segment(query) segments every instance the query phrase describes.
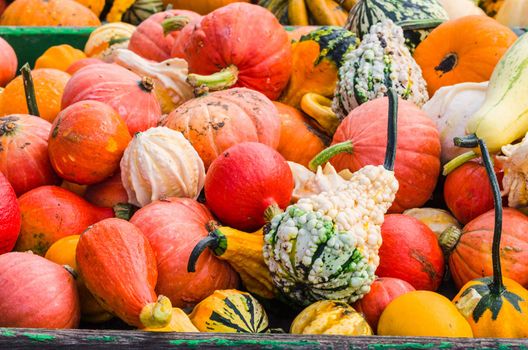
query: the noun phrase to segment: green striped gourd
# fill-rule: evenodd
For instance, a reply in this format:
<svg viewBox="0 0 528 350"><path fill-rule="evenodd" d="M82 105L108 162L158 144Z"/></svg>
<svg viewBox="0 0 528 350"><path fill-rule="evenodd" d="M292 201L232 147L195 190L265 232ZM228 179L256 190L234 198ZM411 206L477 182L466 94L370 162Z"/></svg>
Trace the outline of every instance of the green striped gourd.
<svg viewBox="0 0 528 350"><path fill-rule="evenodd" d="M162 0L136 0L132 6L125 12L123 13L122 20L124 22L129 23L134 25L138 25L152 15L159 12L163 11L163 4Z"/></svg>

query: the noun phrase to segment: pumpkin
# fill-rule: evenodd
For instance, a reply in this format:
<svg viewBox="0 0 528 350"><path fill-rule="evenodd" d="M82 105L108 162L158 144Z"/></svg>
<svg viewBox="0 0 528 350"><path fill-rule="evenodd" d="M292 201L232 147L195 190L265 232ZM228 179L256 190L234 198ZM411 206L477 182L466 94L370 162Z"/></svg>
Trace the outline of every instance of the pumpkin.
<svg viewBox="0 0 528 350"><path fill-rule="evenodd" d="M189 71L194 74L189 76L189 80L193 86L199 87L203 85L215 89L221 89L232 86L247 87L261 92L272 100L277 99L289 80L292 68L291 46L286 32L271 13L259 6L243 3L234 3L221 8L206 16L202 19L199 25L194 26L188 42L185 46L185 59L189 64ZM249 26L253 30L246 30ZM253 25L259 23L258 27Z"/></svg>
<svg viewBox="0 0 528 350"><path fill-rule="evenodd" d="M431 96L441 87L466 82L481 82L489 80L495 67L508 48L516 41L517 37L512 30L492 19L485 16L474 15L464 17L446 22L435 29L416 49L414 57L421 68L427 84L428 91ZM461 33L468 33L468 35L461 35Z"/></svg>
<svg viewBox="0 0 528 350"><path fill-rule="evenodd" d="M280 99L281 101L294 107L299 108L303 96L307 93L316 93L328 97L333 97L334 92L337 81L337 73L342 64L344 55L350 51L354 50L359 44L359 40L354 33L338 27L323 27L312 31L300 38L300 41L292 44L292 60L293 64L292 75L290 80Z"/></svg>
<svg viewBox="0 0 528 350"><path fill-rule="evenodd" d="M345 23L347 19L347 15L348 11L342 5L343 1L339 0L295 0L291 1L285 0L258 0L257 3L271 11L283 25L306 26L310 24L326 25L330 25L342 27Z"/></svg>
<svg viewBox="0 0 528 350"><path fill-rule="evenodd" d="M278 147L280 140L280 119L277 109L269 99L259 92L243 88L236 88L215 92L186 102L170 113L164 125L181 132L191 143L202 159L206 168L223 152L233 145L243 142L259 142L274 148Z"/></svg>
<svg viewBox="0 0 528 350"><path fill-rule="evenodd" d="M88 8L97 16L99 16L103 10L103 9L105 5L105 0L74 0L77 2L83 5Z"/></svg>
<svg viewBox="0 0 528 350"><path fill-rule="evenodd" d="M95 207L80 197L64 189L54 186L43 186L34 189L24 194L19 199L22 221L20 234L14 250L21 251L32 250L35 254L44 255L50 246L59 239L65 236L82 233L87 227L103 219L113 217L113 209Z"/></svg>
<svg viewBox="0 0 528 350"><path fill-rule="evenodd" d="M76 257L77 265L80 275L88 289L102 306L108 311L116 315L129 325L141 328L161 328L168 325L172 316L172 306L169 299L161 295L157 296L154 290L158 274L155 254L145 236L132 224L122 219L110 218L99 222L90 227L81 235L76 250Z"/></svg>
<svg viewBox="0 0 528 350"><path fill-rule="evenodd" d="M444 256L435 234L422 222L410 216L398 214L385 215L385 220L381 228L383 242L379 251L380 261L376 274L380 277L390 277L402 279L412 285L415 289L424 290L437 290L442 282L444 273Z"/></svg>
<svg viewBox="0 0 528 350"><path fill-rule="evenodd" d="M43 119L27 115L10 115L5 117L0 117L0 151L0 170L5 176L15 191L17 197L32 189L40 186L58 184L58 179L53 170L48 157L48 136L51 128L51 124Z"/></svg>
<svg viewBox="0 0 528 350"><path fill-rule="evenodd" d="M363 314L366 320L371 327L376 332L380 316L391 301L401 295L416 290L413 286L401 279L386 277L381 277L374 281L371 286L370 292L357 302L353 304L354 309Z"/></svg>
<svg viewBox="0 0 528 350"><path fill-rule="evenodd" d="M216 290L213 294L207 297L196 306L190 316L192 322L200 332L231 333L261 333L266 331L268 326L268 319L265 311L261 304L251 294L234 290Z"/></svg>
<svg viewBox="0 0 528 350"><path fill-rule="evenodd" d="M31 72L36 98L36 103L38 106L39 116L52 123L61 109L61 100L65 87L70 79L70 75L57 69L44 68L46 69L37 69ZM28 109L25 94L24 84L22 76L18 76L7 85L2 95L2 103L0 107L0 115L19 114L28 114Z"/></svg>
<svg viewBox="0 0 528 350"><path fill-rule="evenodd" d="M203 237L208 236L206 226L213 218L207 208L194 200L185 198L169 198L153 202L135 213L130 222L138 227L148 239L157 257L158 265L158 279L156 291L170 298L174 306L182 308L194 306L218 289L234 288L238 287L238 277L234 270L225 262L219 260L209 252L204 252L197 262L197 273L187 273L187 264L190 254L194 247Z"/></svg>
<svg viewBox="0 0 528 350"><path fill-rule="evenodd" d="M134 0L131 5L122 15L121 19L116 18L117 21L121 20L126 23L129 23L134 25L138 25L153 15L163 11L164 7L162 1L163 0ZM111 21L115 21L111 19L113 9L117 6L114 6L110 11L108 19ZM121 1L117 1L114 5L119 2Z"/></svg>
<svg viewBox="0 0 528 350"><path fill-rule="evenodd" d="M435 188L440 169L440 143L437 129L432 121L416 105L400 99L398 114L398 141L396 154L395 173L399 183L399 189L394 203L389 212L398 213L411 208L420 207L429 199ZM388 98L381 98L369 102L353 110L342 122L334 135L332 144L337 144L349 140L354 148L350 153L339 154L330 161L338 171L348 169L353 172L368 164L381 164L384 158L386 142Z"/></svg>
<svg viewBox="0 0 528 350"><path fill-rule="evenodd" d="M101 60L96 58L84 58L77 61L76 61L69 66L66 71L68 74L72 75L82 68L83 68L88 65L93 64L98 64L105 63Z"/></svg>
<svg viewBox="0 0 528 350"><path fill-rule="evenodd" d="M53 124L49 137L48 146L50 161L57 174L63 178L74 183L86 185L98 183L113 175L118 168L122 155L131 139L127 126L124 121L110 106L98 101L80 101L69 106L60 113Z"/></svg>
<svg viewBox="0 0 528 350"><path fill-rule="evenodd" d="M136 28L136 27L127 23L117 22L115 23L108 23L101 26L92 31L85 45L84 50L85 53L88 57L101 59L106 62L110 62L112 61L115 50L121 48L127 48L130 39Z"/></svg>
<svg viewBox="0 0 528 350"><path fill-rule="evenodd" d="M393 300L384 310L379 320L378 327L378 335L403 336L425 336L448 337L473 337L473 333L469 324L448 299L442 295L429 291L411 291L400 296Z"/></svg>
<svg viewBox="0 0 528 350"><path fill-rule="evenodd" d="M91 100L103 102L112 107L125 121L131 135L157 125L161 117L161 108L153 92L153 81L147 77L141 77L120 66L104 64L94 64L85 67L74 74L66 86L62 99L62 109L80 101Z"/></svg>
<svg viewBox="0 0 528 350"><path fill-rule="evenodd" d="M0 62L2 62L0 66L0 87L6 86L11 80L15 78L17 71L18 62L17 57L13 49L7 41L0 37Z"/></svg>
<svg viewBox="0 0 528 350"><path fill-rule="evenodd" d="M319 28L319 26L302 25L300 26L291 26L284 28L286 29L291 42L293 43L300 40L302 36L306 35L311 32ZM295 69L295 64L293 64L293 69Z"/></svg>
<svg viewBox="0 0 528 350"><path fill-rule="evenodd" d="M335 335L360 336L373 335L372 329L363 316L352 307L344 302L328 300L319 301L305 308L294 320L291 326L291 334L318 334Z"/></svg>
<svg viewBox="0 0 528 350"><path fill-rule="evenodd" d="M172 317L168 325L162 328L144 328L143 331L160 332L199 332L197 328L193 325L188 315L182 310L178 308L172 308Z"/></svg>
<svg viewBox="0 0 528 350"><path fill-rule="evenodd" d="M111 177L100 183L88 186L85 193L84 198L92 204L101 207L112 208L119 204L128 203L128 195L122 183L120 171Z"/></svg>
<svg viewBox="0 0 528 350"><path fill-rule="evenodd" d="M429 208L423 207L425 208L416 208L405 210L402 214L416 218L430 228L435 234L438 239L443 231L452 227L461 228L460 224L455 217L453 217L451 213L443 209Z"/></svg>
<svg viewBox="0 0 528 350"><path fill-rule="evenodd" d="M53 243L45 254L45 258L60 265L67 265L73 269L73 271L77 271L76 254L76 249L80 236L81 235L70 235L62 238ZM81 319L86 322L95 323L99 323L107 321L111 319L112 315L105 311L94 298L88 290L81 278L77 277L76 280L79 297L80 301Z"/></svg>
<svg viewBox="0 0 528 350"><path fill-rule="evenodd" d="M189 41L191 36L194 31L194 27L199 25L203 17L199 16L192 19L182 28L181 27L187 20L182 17L174 19L167 19L162 25L166 28L165 31L169 30L172 36L175 31L178 33L174 40L171 51L170 56L174 58L180 58L185 59L186 55L185 52L185 48Z"/></svg>
<svg viewBox="0 0 528 350"><path fill-rule="evenodd" d="M83 51L76 49L69 45L63 44L64 45L53 46L49 48L36 60L35 65L35 69L44 68L52 68L57 69L62 71L66 71L70 65L77 61L86 57Z"/></svg>
<svg viewBox="0 0 528 350"><path fill-rule="evenodd" d="M80 315L79 299L75 285L74 277L63 267L36 255L29 253L12 252L0 255L0 282L2 286L0 292L0 327L45 328L78 328Z"/></svg>
<svg viewBox="0 0 528 350"><path fill-rule="evenodd" d="M99 26L101 23L98 18L91 10L84 6L73 0L15 0L4 12L0 18L0 25L5 26L64 26L83 27L81 26L94 27Z"/></svg>
<svg viewBox="0 0 528 350"><path fill-rule="evenodd" d="M21 218L20 209L18 204L16 195L14 190L4 175L0 172L0 196L3 200L0 204L0 255L11 251L14 247L19 234L21 223Z"/></svg>
<svg viewBox="0 0 528 350"><path fill-rule="evenodd" d="M166 6L170 4L173 8L180 9L188 10L196 12L202 15L205 15L219 8L227 5L234 2L250 2L250 0L200 0L196 1L180 0L164 0L164 5Z"/></svg>
<svg viewBox="0 0 528 350"><path fill-rule="evenodd" d="M478 6L474 0L438 0L438 1L446 11L448 15L449 19L455 19L466 16L475 15L485 15L485 12L481 9Z"/></svg>
<svg viewBox="0 0 528 350"><path fill-rule="evenodd" d="M186 22L182 20L182 25L192 20L201 18L196 12L181 10L168 10L163 12L158 13L151 16L140 24L138 26L132 35L129 42L128 49L134 52L144 58L159 62L169 59L171 56L171 52L174 42L181 31L172 31L167 35L164 26L165 21L178 16L186 18Z"/></svg>

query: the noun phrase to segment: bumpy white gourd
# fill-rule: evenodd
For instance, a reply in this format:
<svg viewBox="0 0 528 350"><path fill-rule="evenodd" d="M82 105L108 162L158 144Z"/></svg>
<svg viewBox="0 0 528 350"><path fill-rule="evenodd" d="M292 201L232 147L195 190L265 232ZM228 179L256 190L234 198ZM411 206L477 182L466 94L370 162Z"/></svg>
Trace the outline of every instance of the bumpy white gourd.
<svg viewBox="0 0 528 350"><path fill-rule="evenodd" d="M121 174L123 185L127 192L130 203L142 207L155 200L170 197L178 197L197 198L204 185L205 177L205 170L203 162L188 140L180 132L164 127L156 127L136 134L128 146L121 161Z"/></svg>

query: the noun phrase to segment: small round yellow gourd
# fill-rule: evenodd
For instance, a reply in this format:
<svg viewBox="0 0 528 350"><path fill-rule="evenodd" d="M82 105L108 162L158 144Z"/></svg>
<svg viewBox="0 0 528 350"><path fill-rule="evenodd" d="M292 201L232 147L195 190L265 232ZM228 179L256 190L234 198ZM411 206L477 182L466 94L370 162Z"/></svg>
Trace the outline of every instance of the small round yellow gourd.
<svg viewBox="0 0 528 350"><path fill-rule="evenodd" d="M160 328L146 328L142 329L143 331L158 332L199 332L199 330L194 326L186 313L182 310L178 308L173 308L171 320L167 326Z"/></svg>
<svg viewBox="0 0 528 350"><path fill-rule="evenodd" d="M53 46L46 50L36 61L35 65L35 69L44 68L52 68L60 70L66 72L70 65L79 60L87 57L84 52L66 44L63 45Z"/></svg>

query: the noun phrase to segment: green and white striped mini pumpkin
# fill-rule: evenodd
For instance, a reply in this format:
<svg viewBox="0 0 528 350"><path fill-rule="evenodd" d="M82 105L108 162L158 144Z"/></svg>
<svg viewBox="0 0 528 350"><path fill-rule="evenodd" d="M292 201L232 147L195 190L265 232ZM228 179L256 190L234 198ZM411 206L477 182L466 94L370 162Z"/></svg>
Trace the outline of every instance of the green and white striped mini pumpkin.
<svg viewBox="0 0 528 350"><path fill-rule="evenodd" d="M123 14L122 19L123 22L128 23L135 25L138 25L152 15L159 12L163 11L163 4L162 0L136 0L132 6Z"/></svg>

